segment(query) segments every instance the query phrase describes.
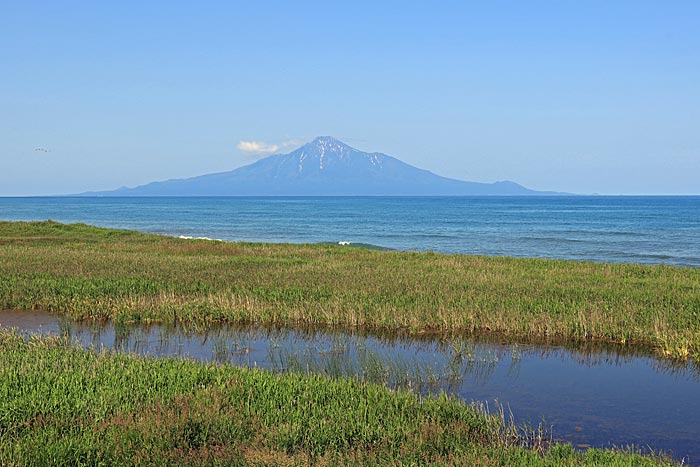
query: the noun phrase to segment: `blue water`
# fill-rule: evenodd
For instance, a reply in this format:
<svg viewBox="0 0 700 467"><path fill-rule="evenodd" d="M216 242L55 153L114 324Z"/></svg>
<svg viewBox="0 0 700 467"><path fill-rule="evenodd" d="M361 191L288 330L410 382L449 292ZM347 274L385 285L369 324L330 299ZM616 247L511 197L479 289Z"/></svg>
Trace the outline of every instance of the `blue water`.
<svg viewBox="0 0 700 467"><path fill-rule="evenodd" d="M656 264L660 263L700 267L700 197L421 197L374 198L370 197L290 198L0 198L0 220L54 220L62 222L82 222L100 226L131 229L167 235L217 238L228 240L305 243L345 241L370 244L400 250L431 250L439 252Z"/></svg>
<svg viewBox="0 0 700 467"><path fill-rule="evenodd" d="M518 345L458 338L454 341L426 336L424 340L327 330L276 329L226 325L196 333L182 328L157 325L118 325L96 322L75 322L59 315L33 311L0 311L0 328L16 328L23 331L65 334L85 346L158 357L173 356L281 371L307 371L329 375L359 376L364 379L431 393L443 390L468 402L483 401L495 410L494 399L509 410L517 423L542 424L555 439L571 443L578 448L624 446L632 445L647 452L661 450L690 465L700 465L700 368L661 361L628 347L607 347L589 343L576 347ZM468 349L457 354L456 348ZM410 379L401 383L403 375Z"/></svg>

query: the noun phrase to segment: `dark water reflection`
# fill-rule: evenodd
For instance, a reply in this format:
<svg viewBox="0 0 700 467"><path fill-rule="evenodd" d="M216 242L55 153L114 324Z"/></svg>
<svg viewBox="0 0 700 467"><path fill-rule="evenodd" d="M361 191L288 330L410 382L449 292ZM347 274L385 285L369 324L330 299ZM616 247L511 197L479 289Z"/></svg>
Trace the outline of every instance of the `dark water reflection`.
<svg viewBox="0 0 700 467"><path fill-rule="evenodd" d="M223 326L205 331L158 325L127 326L110 323L76 322L44 312L4 311L0 313L0 327L15 327L22 331L65 334L87 346L109 348L148 356L174 356L282 371L296 370L318 372L333 376L357 375L365 379L426 393L444 390L468 401L498 402L510 408L517 422L542 423L553 431L554 437L581 447L633 446L644 449L661 450L694 465L700 465L700 371L697 367L658 360L641 349L601 345L568 346L543 343L522 345L500 342L496 339L459 337L448 339L433 336L409 337L397 335L383 336L333 330Z"/></svg>

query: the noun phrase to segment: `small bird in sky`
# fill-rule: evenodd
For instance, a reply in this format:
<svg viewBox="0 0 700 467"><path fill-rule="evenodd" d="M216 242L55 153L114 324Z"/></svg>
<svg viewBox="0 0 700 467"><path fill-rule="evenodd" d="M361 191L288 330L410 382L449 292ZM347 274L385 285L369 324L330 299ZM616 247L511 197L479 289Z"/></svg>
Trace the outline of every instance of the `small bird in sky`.
<svg viewBox="0 0 700 467"><path fill-rule="evenodd" d="M41 152L46 153L50 152L50 150L46 148L38 147L39 148L34 148L34 151L37 152Z"/></svg>

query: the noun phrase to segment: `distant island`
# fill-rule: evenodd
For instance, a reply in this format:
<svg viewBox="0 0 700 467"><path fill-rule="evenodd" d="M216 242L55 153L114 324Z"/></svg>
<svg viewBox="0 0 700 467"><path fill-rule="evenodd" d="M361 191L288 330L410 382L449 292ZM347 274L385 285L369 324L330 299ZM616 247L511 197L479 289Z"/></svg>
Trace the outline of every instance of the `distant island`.
<svg viewBox="0 0 700 467"><path fill-rule="evenodd" d="M225 172L204 175L190 178L159 181L131 188L125 187L110 191L81 193L82 196L453 196L488 195L495 196L560 195L564 193L534 191L512 181L501 181L493 183L470 182L443 177L426 170L417 168L385 154L362 152L332 137L322 136L289 153L268 156L249 165Z"/></svg>

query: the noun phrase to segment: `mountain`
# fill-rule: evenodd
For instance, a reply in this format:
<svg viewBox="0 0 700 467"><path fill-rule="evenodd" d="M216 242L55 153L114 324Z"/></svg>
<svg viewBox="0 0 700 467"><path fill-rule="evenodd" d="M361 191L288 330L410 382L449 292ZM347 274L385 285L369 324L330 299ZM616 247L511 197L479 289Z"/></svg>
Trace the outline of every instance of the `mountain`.
<svg viewBox="0 0 700 467"><path fill-rule="evenodd" d="M416 168L393 157L380 153L366 153L353 148L332 137L319 137L288 154L272 155L249 165L230 171L205 175L184 179L176 179L151 183L133 188L124 187L113 191L83 193L83 195L104 196L345 196L443 196L466 195L540 195L557 193L532 191L514 182L479 183L462 181L439 176L429 171Z"/></svg>

